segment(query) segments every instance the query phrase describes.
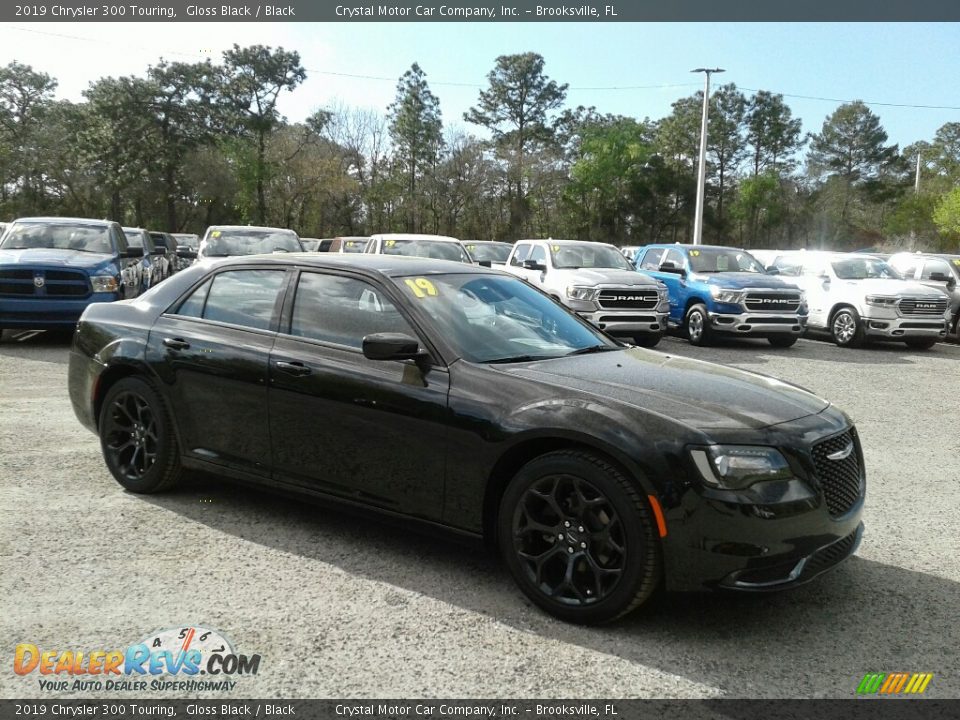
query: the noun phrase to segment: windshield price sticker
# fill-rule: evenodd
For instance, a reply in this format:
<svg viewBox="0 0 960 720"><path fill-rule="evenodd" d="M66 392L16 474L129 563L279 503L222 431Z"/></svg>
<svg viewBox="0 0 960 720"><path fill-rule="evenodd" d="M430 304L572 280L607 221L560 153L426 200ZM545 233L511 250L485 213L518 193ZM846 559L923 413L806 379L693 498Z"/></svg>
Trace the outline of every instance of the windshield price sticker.
<svg viewBox="0 0 960 720"><path fill-rule="evenodd" d="M385 246L388 247L393 247L396 245L396 241L391 239L392 240L386 240L385 242Z"/></svg>
<svg viewBox="0 0 960 720"><path fill-rule="evenodd" d="M700 251L698 250L691 250L690 253L690 255L695 257L700 255Z"/></svg>
<svg viewBox="0 0 960 720"><path fill-rule="evenodd" d="M409 278L405 280L405 283L417 298L434 297L438 296L438 292L435 285L430 281L423 277L419 278Z"/></svg>
<svg viewBox="0 0 960 720"><path fill-rule="evenodd" d="M218 230L214 230L211 234L211 236L215 238L220 237L221 233L222 232Z"/></svg>
<svg viewBox="0 0 960 720"><path fill-rule="evenodd" d="M560 250L560 246L558 245L553 245L552 248L553 252L557 252Z"/></svg>

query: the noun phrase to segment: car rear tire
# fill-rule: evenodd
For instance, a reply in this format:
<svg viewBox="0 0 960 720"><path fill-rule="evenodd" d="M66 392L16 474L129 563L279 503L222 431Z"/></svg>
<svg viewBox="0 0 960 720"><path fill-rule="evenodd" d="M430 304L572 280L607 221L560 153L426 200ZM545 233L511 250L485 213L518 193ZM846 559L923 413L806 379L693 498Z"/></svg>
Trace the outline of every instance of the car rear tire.
<svg viewBox="0 0 960 720"><path fill-rule="evenodd" d="M779 348L789 348L796 344L799 337L791 335L792 336L773 336L768 338L768 342L774 347Z"/></svg>
<svg viewBox="0 0 960 720"><path fill-rule="evenodd" d="M633 336L633 339L636 345L646 348L652 348L658 345L662 337L660 333L646 333Z"/></svg>
<svg viewBox="0 0 960 720"><path fill-rule="evenodd" d="M660 583L662 561L657 527L649 504L635 485L621 472L605 460L589 452L569 450L549 453L528 462L510 482L499 505L498 540L503 559L521 590L541 609L568 622L594 624L611 621L638 607L651 597Z"/></svg>
<svg viewBox="0 0 960 720"><path fill-rule="evenodd" d="M856 310L851 307L840 307L832 317L830 326L831 336L835 344L840 347L858 348L863 346L865 338L865 331L861 320Z"/></svg>
<svg viewBox="0 0 960 720"><path fill-rule="evenodd" d="M909 348L917 350L926 350L931 348L939 341L934 338L917 338L915 339L911 339L905 340L905 343Z"/></svg>
<svg viewBox="0 0 960 720"><path fill-rule="evenodd" d="M709 316L706 307L702 304L695 304L688 310L685 323L685 328L688 340L692 345L699 346L704 346L709 345L712 338L712 334L709 324Z"/></svg>
<svg viewBox="0 0 960 720"><path fill-rule="evenodd" d="M171 417L161 397L145 380L135 377L127 377L120 380L109 389L103 401L98 424L103 455L109 470L120 485L131 492L148 494L170 489L180 481L183 471Z"/></svg>

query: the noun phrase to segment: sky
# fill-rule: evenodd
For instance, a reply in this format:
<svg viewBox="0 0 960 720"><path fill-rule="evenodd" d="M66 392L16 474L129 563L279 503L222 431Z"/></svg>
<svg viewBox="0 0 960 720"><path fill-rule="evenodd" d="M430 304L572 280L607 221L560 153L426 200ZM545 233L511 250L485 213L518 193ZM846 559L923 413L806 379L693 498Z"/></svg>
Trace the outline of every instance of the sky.
<svg viewBox="0 0 960 720"><path fill-rule="evenodd" d="M703 76L689 73L693 67L723 67L727 72L714 76L714 83L734 83L746 92L761 89L782 93L806 132L816 132L841 101L860 99L872 104L892 142L904 146L918 140L929 140L945 122L960 122L960 24L950 23L395 23L74 23L5 23L0 26L0 65L16 59L59 80L58 97L78 101L89 83L103 76L139 75L162 57L172 61L220 60L222 51L234 45L266 44L299 51L308 77L303 85L282 97L278 108L291 121L300 121L316 110L338 104L384 110L394 98L397 79L414 61L420 64L440 105L445 125L482 134L463 120L463 113L474 104L498 55L534 51L544 56L547 76L568 85L567 106L595 106L599 112L657 119L669 114L672 101L702 89ZM885 106L879 103L919 106L949 106L938 108Z"/></svg>

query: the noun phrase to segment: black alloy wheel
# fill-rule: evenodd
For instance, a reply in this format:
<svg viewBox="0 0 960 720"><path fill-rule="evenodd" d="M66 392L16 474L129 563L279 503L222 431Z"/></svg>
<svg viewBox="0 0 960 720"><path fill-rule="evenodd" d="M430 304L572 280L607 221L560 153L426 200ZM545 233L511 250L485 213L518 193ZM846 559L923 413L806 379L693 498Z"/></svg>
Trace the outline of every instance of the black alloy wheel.
<svg viewBox="0 0 960 720"><path fill-rule="evenodd" d="M179 455L169 414L161 399L148 383L136 377L128 377L120 380L108 390L101 409L99 428L102 451L107 465L114 477L125 489L139 493L152 493L170 488L178 482L182 473Z"/></svg>
<svg viewBox="0 0 960 720"><path fill-rule="evenodd" d="M648 502L621 472L601 458L583 451L559 451L542 456L528 463L509 485L501 503L499 533L501 553L522 591L541 608L567 621L589 624L611 621L636 608L651 596L659 584L661 561L659 542Z"/></svg>

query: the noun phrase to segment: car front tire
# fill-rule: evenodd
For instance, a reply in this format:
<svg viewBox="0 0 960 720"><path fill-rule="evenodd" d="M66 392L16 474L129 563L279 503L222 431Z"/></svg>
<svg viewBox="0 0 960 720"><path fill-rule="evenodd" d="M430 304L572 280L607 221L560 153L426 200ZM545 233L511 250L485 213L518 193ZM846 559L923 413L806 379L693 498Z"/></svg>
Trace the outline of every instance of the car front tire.
<svg viewBox="0 0 960 720"><path fill-rule="evenodd" d="M636 485L608 461L588 451L554 451L528 462L510 482L501 500L498 518L498 539L502 557L521 590L540 608L565 621L586 624L610 622L640 606L653 595L660 582L662 562L660 544L651 508Z"/></svg>
<svg viewBox="0 0 960 720"><path fill-rule="evenodd" d="M644 333L635 335L633 338L636 345L646 348L655 348L659 343L662 336L660 333Z"/></svg>
<svg viewBox="0 0 960 720"><path fill-rule="evenodd" d="M841 347L858 348L863 346L865 338L865 331L861 320L856 310L851 307L841 307L833 316L830 327L832 339L837 346Z"/></svg>
<svg viewBox="0 0 960 720"><path fill-rule="evenodd" d="M163 400L148 382L136 377L127 377L118 381L108 390L103 402L98 425L104 459L111 473L121 486L132 492L146 494L159 492L173 487L180 481L183 472L171 417Z"/></svg>
<svg viewBox="0 0 960 720"><path fill-rule="evenodd" d="M705 346L710 344L711 338L711 331L709 323L709 316L706 307L702 304L696 304L691 307L688 312L686 318L685 327L688 340L692 345L699 346Z"/></svg>

